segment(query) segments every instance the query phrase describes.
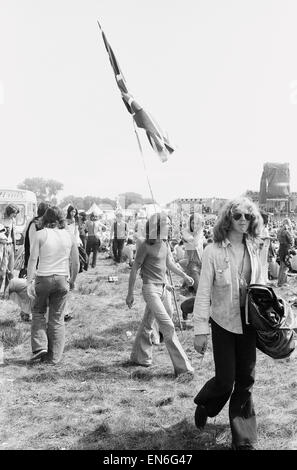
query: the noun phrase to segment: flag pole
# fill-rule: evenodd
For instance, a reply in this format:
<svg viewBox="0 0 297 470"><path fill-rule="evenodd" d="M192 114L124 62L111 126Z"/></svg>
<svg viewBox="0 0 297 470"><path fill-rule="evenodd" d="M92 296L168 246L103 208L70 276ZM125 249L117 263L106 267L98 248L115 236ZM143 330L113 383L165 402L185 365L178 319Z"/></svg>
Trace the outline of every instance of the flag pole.
<svg viewBox="0 0 297 470"><path fill-rule="evenodd" d="M175 286L174 288L171 272L168 268L169 279L170 277L170 282L172 287L172 291L175 305L179 325L182 337L183 337L183 332L181 320L178 306L175 291Z"/></svg>
<svg viewBox="0 0 297 470"><path fill-rule="evenodd" d="M119 65L109 44L106 39L100 24L98 20L97 21L98 26L102 34L105 45L116 79L117 83L122 95L122 98L128 110L132 115L134 129L136 136L140 153L142 158L144 169L154 206L155 212L157 212L155 200L149 178L145 163L144 155L138 133L136 128L136 124L134 119L135 109L127 102L126 95L129 96L124 78L121 73ZM147 131L148 136L148 132L160 134L155 125L146 113L146 119L149 121L143 126ZM177 313L180 326L182 332L181 324L175 293L173 286L173 294ZM162 136L164 146L172 152L173 150L165 138ZM168 270L171 284L172 284L172 279L170 270ZM142 109L135 103L138 112ZM149 140L155 151L156 149L152 144L149 137ZM132 103L134 100L131 95Z"/></svg>

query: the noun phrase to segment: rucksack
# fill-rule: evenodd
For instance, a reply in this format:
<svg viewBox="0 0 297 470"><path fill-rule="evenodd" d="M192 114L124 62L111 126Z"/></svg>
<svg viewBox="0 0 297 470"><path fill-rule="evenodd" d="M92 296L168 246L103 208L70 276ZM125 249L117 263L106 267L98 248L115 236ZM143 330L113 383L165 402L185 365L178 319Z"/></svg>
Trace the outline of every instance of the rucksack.
<svg viewBox="0 0 297 470"><path fill-rule="evenodd" d="M256 329L256 345L259 350L275 359L280 359L285 358L291 355L295 348L294 318L292 310L289 304L283 299L277 296L272 287L260 284L251 284L247 289L248 322Z"/></svg>

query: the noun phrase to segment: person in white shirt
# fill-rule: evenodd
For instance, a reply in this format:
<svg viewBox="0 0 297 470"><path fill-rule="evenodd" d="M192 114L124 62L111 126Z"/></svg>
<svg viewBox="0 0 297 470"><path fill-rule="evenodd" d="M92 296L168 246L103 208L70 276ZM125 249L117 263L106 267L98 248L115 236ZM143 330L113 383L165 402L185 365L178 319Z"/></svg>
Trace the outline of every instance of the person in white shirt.
<svg viewBox="0 0 297 470"><path fill-rule="evenodd" d="M82 242L79 235L79 228L78 211L76 208L71 205L69 205L67 211L66 220L67 224L66 225L66 229L72 234L76 241L78 246L82 245Z"/></svg>
<svg viewBox="0 0 297 470"><path fill-rule="evenodd" d="M44 359L55 364L60 361L64 350L65 337L64 313L69 289L73 289L79 266L79 260L78 249L76 241L65 228L65 221L62 210L54 206L48 208L43 217L43 224L45 228L37 232L32 245L28 265L27 278L28 294L30 298L35 298L32 309L31 342L33 355L31 360ZM48 305L48 324L46 324L46 315ZM39 260L37 269L36 271L37 260ZM71 263L71 270L68 269Z"/></svg>
<svg viewBox="0 0 297 470"><path fill-rule="evenodd" d="M195 213L190 216L188 229L182 230L182 236L184 241L184 245L186 256L188 260L186 269L186 273L194 279L194 285L188 290L192 290L196 293L198 286L201 268L204 237L203 235L204 219L202 215L198 213Z"/></svg>

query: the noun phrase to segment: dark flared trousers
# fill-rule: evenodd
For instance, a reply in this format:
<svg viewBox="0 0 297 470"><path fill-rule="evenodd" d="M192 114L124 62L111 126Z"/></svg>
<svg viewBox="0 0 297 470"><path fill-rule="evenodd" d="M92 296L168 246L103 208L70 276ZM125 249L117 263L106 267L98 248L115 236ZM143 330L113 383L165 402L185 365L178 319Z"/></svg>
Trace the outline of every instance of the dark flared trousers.
<svg viewBox="0 0 297 470"><path fill-rule="evenodd" d="M254 329L249 326L244 326L243 334L234 334L222 328L211 319L212 333L213 352L215 367L215 376L207 382L195 397L194 403L204 405L208 416L213 417L218 414L230 397L229 408L229 417L232 435L232 441L236 446L255 443L257 439L256 423L256 419L252 397L252 389L255 378L256 350L256 338Z"/></svg>

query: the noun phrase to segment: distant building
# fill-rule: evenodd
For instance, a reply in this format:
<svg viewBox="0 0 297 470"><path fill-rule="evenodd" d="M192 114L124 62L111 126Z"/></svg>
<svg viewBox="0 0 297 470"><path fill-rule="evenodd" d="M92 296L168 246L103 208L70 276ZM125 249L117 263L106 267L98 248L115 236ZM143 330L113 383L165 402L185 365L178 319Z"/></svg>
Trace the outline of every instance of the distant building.
<svg viewBox="0 0 297 470"><path fill-rule="evenodd" d="M212 197L214 198L180 198L173 201L168 204L167 205L171 213L182 213L180 212L191 214L189 213L217 214L219 210L222 205L227 199Z"/></svg>

